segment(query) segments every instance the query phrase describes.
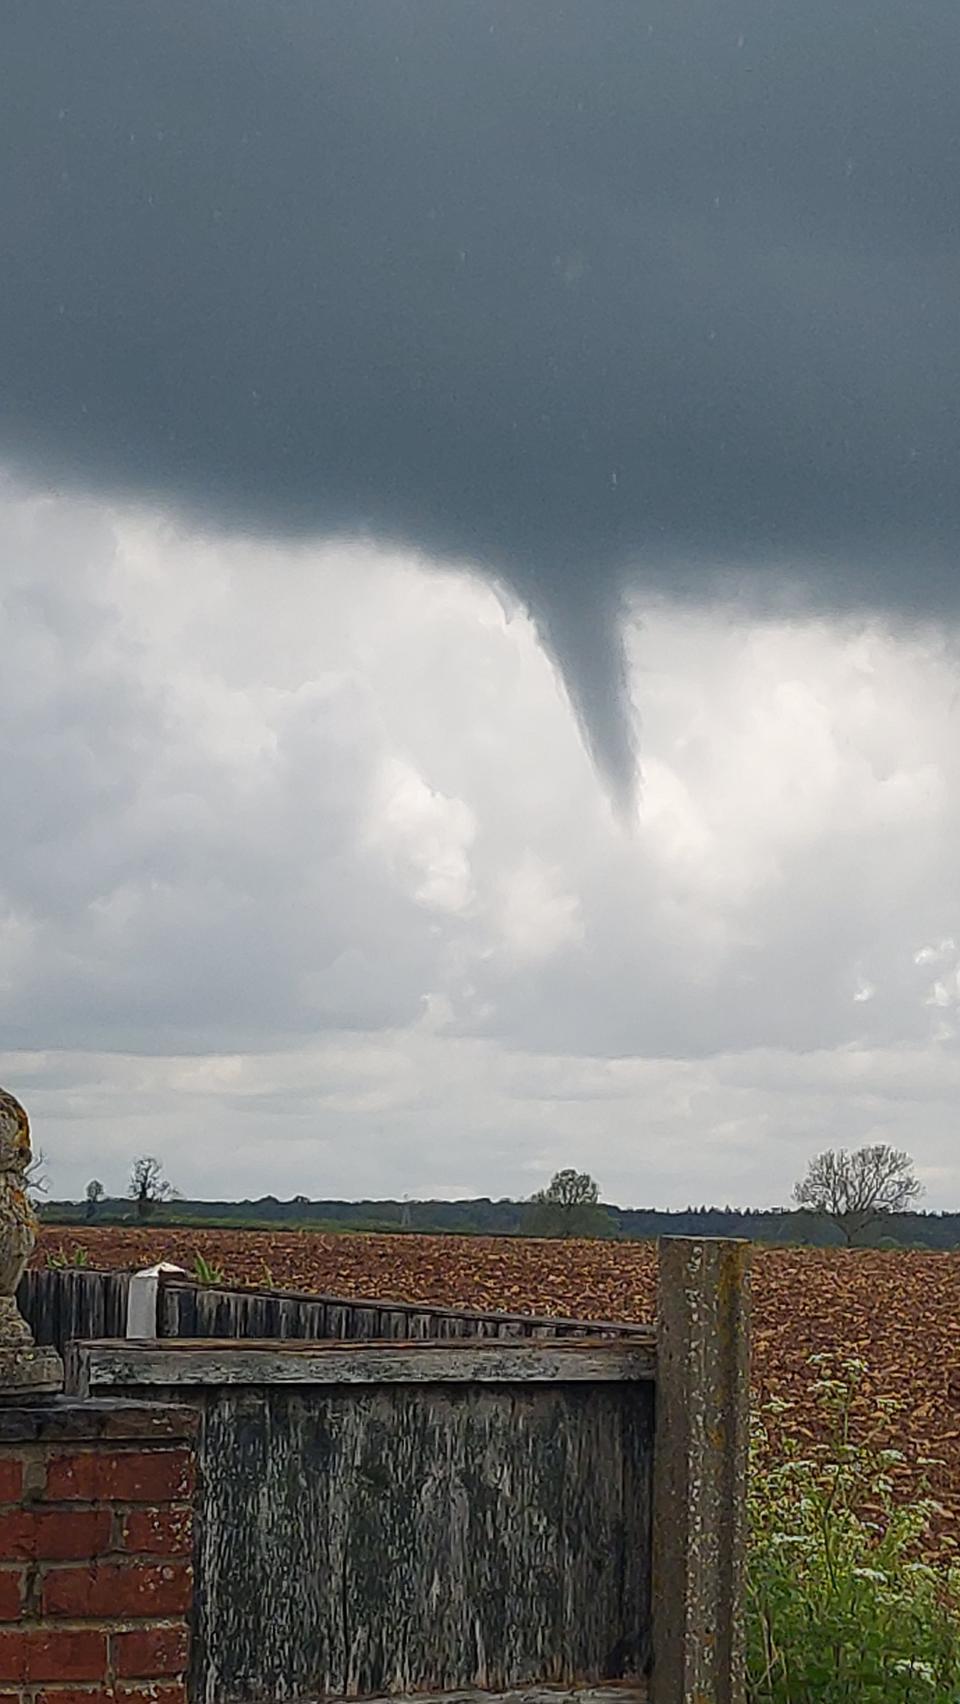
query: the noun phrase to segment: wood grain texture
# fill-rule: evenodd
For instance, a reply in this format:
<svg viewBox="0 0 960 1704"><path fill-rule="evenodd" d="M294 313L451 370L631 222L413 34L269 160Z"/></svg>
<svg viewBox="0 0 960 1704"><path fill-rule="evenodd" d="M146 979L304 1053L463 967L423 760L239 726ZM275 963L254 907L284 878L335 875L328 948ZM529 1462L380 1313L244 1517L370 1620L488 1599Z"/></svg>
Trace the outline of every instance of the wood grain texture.
<svg viewBox="0 0 960 1704"><path fill-rule="evenodd" d="M17 1291L18 1305L38 1344L54 1346L62 1356L71 1340L121 1337L125 1334L129 1274L78 1269L43 1269L24 1272Z"/></svg>
<svg viewBox="0 0 960 1704"><path fill-rule="evenodd" d="M206 1395L201 1453L193 1696L207 1704L253 1700L491 1689L623 1679L644 1671L651 1629L649 1580L653 1391L648 1383L491 1385L428 1384L316 1389L226 1387Z"/></svg>
<svg viewBox="0 0 960 1704"><path fill-rule="evenodd" d="M203 1340L148 1343L131 1340L77 1345L80 1375L71 1375L76 1388L93 1394L100 1388L168 1386L315 1385L404 1383L635 1382L654 1378L656 1359L654 1342L569 1340L518 1343L498 1340L371 1344L261 1343Z"/></svg>
<svg viewBox="0 0 960 1704"><path fill-rule="evenodd" d="M390 1300L373 1300L270 1290L201 1285L170 1274L159 1279L156 1335L161 1338L266 1339L320 1341L389 1341L471 1339L642 1339L646 1328L628 1323L596 1322L448 1308ZM70 1341L125 1337L130 1273L75 1269L39 1269L25 1272L17 1291L17 1303L39 1344L54 1346L63 1356Z"/></svg>
<svg viewBox="0 0 960 1704"><path fill-rule="evenodd" d="M502 1338L631 1337L644 1329L628 1322L597 1322L441 1307L389 1299L377 1300L225 1286L200 1286L176 1277L161 1278L158 1335L173 1338L194 1337L328 1340L393 1340L492 1337Z"/></svg>

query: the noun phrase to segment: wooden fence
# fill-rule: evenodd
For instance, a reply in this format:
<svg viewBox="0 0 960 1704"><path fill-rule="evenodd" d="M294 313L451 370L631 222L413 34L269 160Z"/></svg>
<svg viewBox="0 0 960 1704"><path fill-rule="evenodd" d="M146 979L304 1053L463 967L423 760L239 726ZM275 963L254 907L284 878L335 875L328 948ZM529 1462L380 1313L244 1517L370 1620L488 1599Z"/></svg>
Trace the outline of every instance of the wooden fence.
<svg viewBox="0 0 960 1704"><path fill-rule="evenodd" d="M454 1339L484 1337L507 1338L628 1337L643 1329L629 1323L595 1322L439 1307L405 1301L363 1299L194 1283L177 1272L133 1274L67 1268L33 1270L25 1273L18 1292L18 1304L38 1343L54 1345L63 1356L71 1340L129 1336L168 1338L264 1339L325 1341Z"/></svg>
<svg viewBox="0 0 960 1704"><path fill-rule="evenodd" d="M38 1344L54 1346L62 1356L71 1340L126 1336L130 1274L70 1269L30 1269L24 1273L17 1291L17 1303Z"/></svg>
<svg viewBox="0 0 960 1704"><path fill-rule="evenodd" d="M68 1355L69 1388L80 1397L174 1398L201 1410L191 1704L279 1704L282 1700L377 1699L427 1693L468 1700L562 1687L601 1697L649 1698L656 1704L743 1704L744 1690L741 1616L748 1400L746 1250L740 1244L676 1240L662 1244L657 1327L604 1338L311 1342L193 1339L73 1344Z"/></svg>

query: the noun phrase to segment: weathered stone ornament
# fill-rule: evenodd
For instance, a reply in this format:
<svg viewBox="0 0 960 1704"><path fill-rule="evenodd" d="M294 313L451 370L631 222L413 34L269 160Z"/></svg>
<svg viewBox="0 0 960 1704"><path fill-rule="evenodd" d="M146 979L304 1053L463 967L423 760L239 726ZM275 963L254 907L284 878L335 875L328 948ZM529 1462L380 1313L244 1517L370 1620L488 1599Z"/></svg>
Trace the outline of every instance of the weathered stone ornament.
<svg viewBox="0 0 960 1704"><path fill-rule="evenodd" d="M36 1241L37 1221L26 1192L25 1175L31 1159L30 1130L26 1111L13 1096L0 1089L0 1397L29 1396L60 1391L63 1384L62 1360L53 1348L36 1346L30 1330L16 1304L16 1290Z"/></svg>

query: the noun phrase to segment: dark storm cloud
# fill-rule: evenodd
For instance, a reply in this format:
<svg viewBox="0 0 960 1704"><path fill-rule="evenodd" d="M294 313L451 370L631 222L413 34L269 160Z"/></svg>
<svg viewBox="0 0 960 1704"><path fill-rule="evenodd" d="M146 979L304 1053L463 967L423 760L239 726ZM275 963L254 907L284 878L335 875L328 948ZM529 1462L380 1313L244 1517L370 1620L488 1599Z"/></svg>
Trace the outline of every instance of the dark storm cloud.
<svg viewBox="0 0 960 1704"><path fill-rule="evenodd" d="M908 7L896 0L388 0L8 0L2 18L0 444L25 466L107 490L130 489L268 532L365 530L482 564L512 583L534 610L604 764L621 781L631 767L615 616L624 588L635 581L698 594L720 568L763 568L807 578L821 602L952 612L958 601L960 294L960 15L953 0Z"/></svg>

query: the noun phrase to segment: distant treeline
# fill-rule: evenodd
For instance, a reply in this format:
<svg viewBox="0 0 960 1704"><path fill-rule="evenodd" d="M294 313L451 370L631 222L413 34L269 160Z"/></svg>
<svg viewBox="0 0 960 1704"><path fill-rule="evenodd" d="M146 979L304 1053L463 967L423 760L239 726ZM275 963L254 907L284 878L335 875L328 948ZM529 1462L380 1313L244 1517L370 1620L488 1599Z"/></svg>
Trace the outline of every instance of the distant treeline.
<svg viewBox="0 0 960 1704"><path fill-rule="evenodd" d="M529 1202L483 1198L453 1201L311 1200L301 1197L284 1201L268 1195L257 1200L229 1201L174 1200L157 1205L146 1223L188 1225L211 1228L256 1228L492 1235L522 1235L529 1228ZM831 1246L843 1243L842 1233L822 1217L802 1211L693 1207L678 1211L624 1208L604 1203L611 1236L644 1240L664 1235L739 1237L762 1242ZM885 1216L862 1241L872 1246L901 1246L946 1249L960 1246L960 1213L910 1213ZM128 1199L103 1198L91 1216L86 1203L48 1202L39 1210L42 1220L58 1224L139 1223L133 1203Z"/></svg>

